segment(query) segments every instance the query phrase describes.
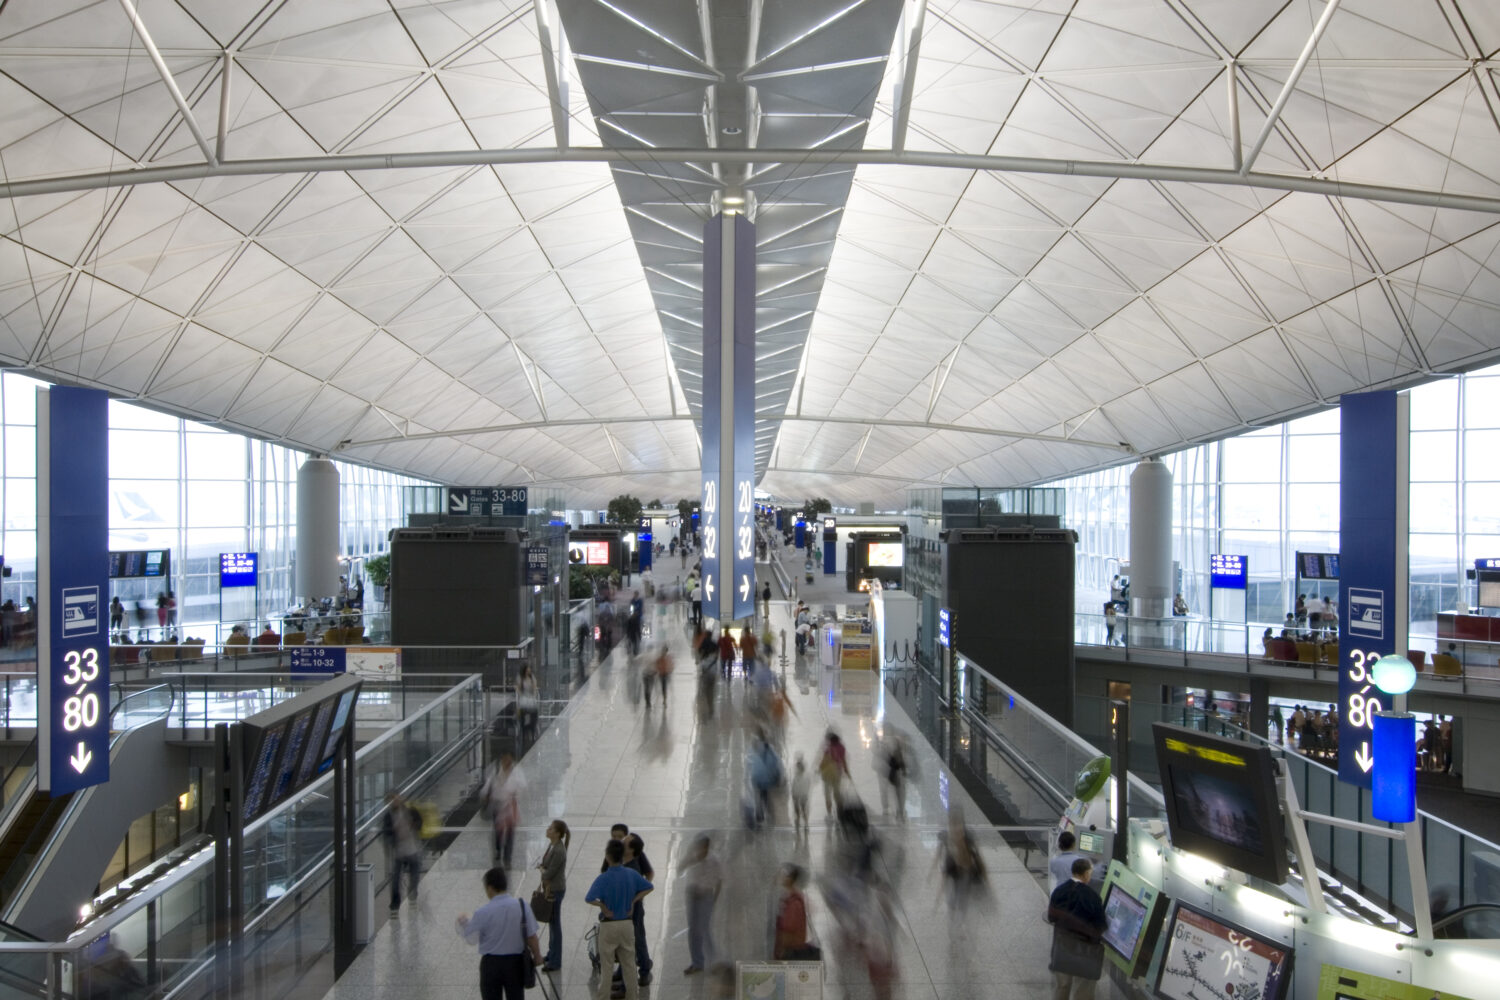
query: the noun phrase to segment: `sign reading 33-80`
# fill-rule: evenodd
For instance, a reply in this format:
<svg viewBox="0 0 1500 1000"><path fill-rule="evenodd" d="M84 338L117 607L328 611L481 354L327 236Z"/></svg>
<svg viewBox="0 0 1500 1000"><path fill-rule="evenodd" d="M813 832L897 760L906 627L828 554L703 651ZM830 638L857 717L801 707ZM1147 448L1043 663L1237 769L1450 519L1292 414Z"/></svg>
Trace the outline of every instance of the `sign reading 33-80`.
<svg viewBox="0 0 1500 1000"><path fill-rule="evenodd" d="M38 786L57 796L109 780L109 688L107 619L108 581L107 395L99 390L54 387L38 394L38 505L40 537L39 581L46 624L40 635L40 679Z"/></svg>

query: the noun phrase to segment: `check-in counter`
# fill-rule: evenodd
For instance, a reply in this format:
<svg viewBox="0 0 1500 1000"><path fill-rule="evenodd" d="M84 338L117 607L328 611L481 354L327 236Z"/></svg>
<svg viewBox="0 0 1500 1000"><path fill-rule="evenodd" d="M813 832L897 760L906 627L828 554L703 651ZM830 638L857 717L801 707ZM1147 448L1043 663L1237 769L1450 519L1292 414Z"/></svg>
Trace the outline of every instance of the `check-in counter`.
<svg viewBox="0 0 1500 1000"><path fill-rule="evenodd" d="M1500 616L1470 614L1454 611L1438 612L1436 621L1437 633L1440 640L1449 640L1463 642L1500 642Z"/></svg>

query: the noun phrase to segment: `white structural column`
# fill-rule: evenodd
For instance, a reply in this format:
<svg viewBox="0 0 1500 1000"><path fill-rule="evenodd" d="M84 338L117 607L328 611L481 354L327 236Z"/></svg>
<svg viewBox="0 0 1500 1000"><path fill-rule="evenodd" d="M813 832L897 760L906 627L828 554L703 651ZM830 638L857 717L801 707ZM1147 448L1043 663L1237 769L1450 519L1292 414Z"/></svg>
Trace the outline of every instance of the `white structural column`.
<svg viewBox="0 0 1500 1000"><path fill-rule="evenodd" d="M340 477L336 466L327 458L311 457L303 463L297 473L296 595L304 599L318 599L338 594L340 485Z"/></svg>
<svg viewBox="0 0 1500 1000"><path fill-rule="evenodd" d="M1130 511L1129 534L1131 615L1142 618L1163 619L1170 616L1173 580L1172 565L1172 474L1165 464L1153 457L1140 463L1130 476Z"/></svg>

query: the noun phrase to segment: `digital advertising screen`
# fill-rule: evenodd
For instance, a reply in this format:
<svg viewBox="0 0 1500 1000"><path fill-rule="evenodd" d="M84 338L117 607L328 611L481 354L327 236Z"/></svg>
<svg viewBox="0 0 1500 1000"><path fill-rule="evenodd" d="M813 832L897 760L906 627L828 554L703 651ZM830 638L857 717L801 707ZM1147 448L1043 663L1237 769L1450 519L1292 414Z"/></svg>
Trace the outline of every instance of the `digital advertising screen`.
<svg viewBox="0 0 1500 1000"><path fill-rule="evenodd" d="M240 553L220 553L220 588L225 589L257 586L258 580L257 564L258 560L257 552L242 552Z"/></svg>
<svg viewBox="0 0 1500 1000"><path fill-rule="evenodd" d="M1284 827L1275 790L1275 771L1269 748L1211 735L1183 727L1156 722L1153 732L1167 813L1170 839L1174 847L1200 855L1209 860L1280 885L1287 877Z"/></svg>
<svg viewBox="0 0 1500 1000"><path fill-rule="evenodd" d="M1173 913L1157 981L1157 995L1165 1000L1236 1000L1243 997L1259 1000L1282 1000L1291 977L1292 948L1263 938L1237 926L1228 924L1185 904L1178 903Z"/></svg>
<svg viewBox="0 0 1500 1000"><path fill-rule="evenodd" d="M569 563L573 565L606 566L610 565L609 541L569 541Z"/></svg>
<svg viewBox="0 0 1500 1000"><path fill-rule="evenodd" d="M1211 587L1215 588L1244 590L1247 586L1248 564L1248 557L1243 555L1223 554L1211 554L1210 561Z"/></svg>
<svg viewBox="0 0 1500 1000"><path fill-rule="evenodd" d="M116 578L164 577L169 574L169 550L129 550L127 551L111 551L108 555L109 577Z"/></svg>
<svg viewBox="0 0 1500 1000"><path fill-rule="evenodd" d="M889 567L894 568L903 566L903 559L904 547L901 541L868 542L867 549L867 566L872 567Z"/></svg>
<svg viewBox="0 0 1500 1000"><path fill-rule="evenodd" d="M1102 936L1103 943L1124 958L1131 959L1135 956L1146 920L1147 910L1145 904L1135 899L1120 884L1112 884L1103 902L1107 924Z"/></svg>
<svg viewBox="0 0 1500 1000"><path fill-rule="evenodd" d="M145 554L145 566L143 575L147 577L158 577L166 575L167 554L165 550L147 550Z"/></svg>

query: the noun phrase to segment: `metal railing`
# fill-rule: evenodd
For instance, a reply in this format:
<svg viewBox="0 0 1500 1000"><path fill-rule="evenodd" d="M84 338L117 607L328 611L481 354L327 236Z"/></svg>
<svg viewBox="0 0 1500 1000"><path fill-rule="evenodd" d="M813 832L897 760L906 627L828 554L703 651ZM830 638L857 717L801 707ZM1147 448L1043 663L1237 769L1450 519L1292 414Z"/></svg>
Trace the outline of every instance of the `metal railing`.
<svg viewBox="0 0 1500 1000"><path fill-rule="evenodd" d="M1376 823L1371 812L1369 791L1339 781L1336 770L1275 741L1250 732L1223 717L1189 706L1155 704L1131 699L1131 753L1141 777L1155 779L1155 755L1151 729L1153 722L1168 722L1235 739L1269 746L1285 763L1302 807L1308 811L1369 824ZM1319 868L1369 900L1410 920L1413 912L1404 848L1389 838L1321 824L1309 824L1308 833ZM1485 903L1500 903L1500 846L1422 810L1418 810L1430 888L1435 898L1422 904L1448 909ZM1100 732L1108 723L1108 699L1079 697L1078 728L1084 736Z"/></svg>
<svg viewBox="0 0 1500 1000"><path fill-rule="evenodd" d="M63 942L33 943L0 942L0 996L36 996L66 1000L96 994L108 980L110 963L130 963L145 977L147 996L193 998L213 996L211 969L215 960L212 851L205 849ZM248 826L245 833L246 975L261 996L280 997L289 994L306 971L333 947L333 926L330 914L332 839L329 799L333 772ZM394 788L411 796L429 794L443 776L459 766L466 778L480 767L478 748L484 725L482 679L470 675L359 750L355 758L356 861L384 867L377 829L386 792Z"/></svg>
<svg viewBox="0 0 1500 1000"><path fill-rule="evenodd" d="M1155 666L1178 665L1240 673L1258 673L1336 681L1338 669L1338 636L1332 631L1303 631L1301 637L1280 641L1284 623L1230 622L1192 617L1149 618L1119 615L1112 620L1103 614L1074 613L1075 644L1112 649L1127 662L1148 662ZM1439 693L1472 693L1500 697L1500 643L1469 641L1459 642L1429 634L1412 633L1406 645L1420 660L1417 690ZM1456 672L1439 673L1433 662L1433 653L1446 650L1450 641L1455 643Z"/></svg>

